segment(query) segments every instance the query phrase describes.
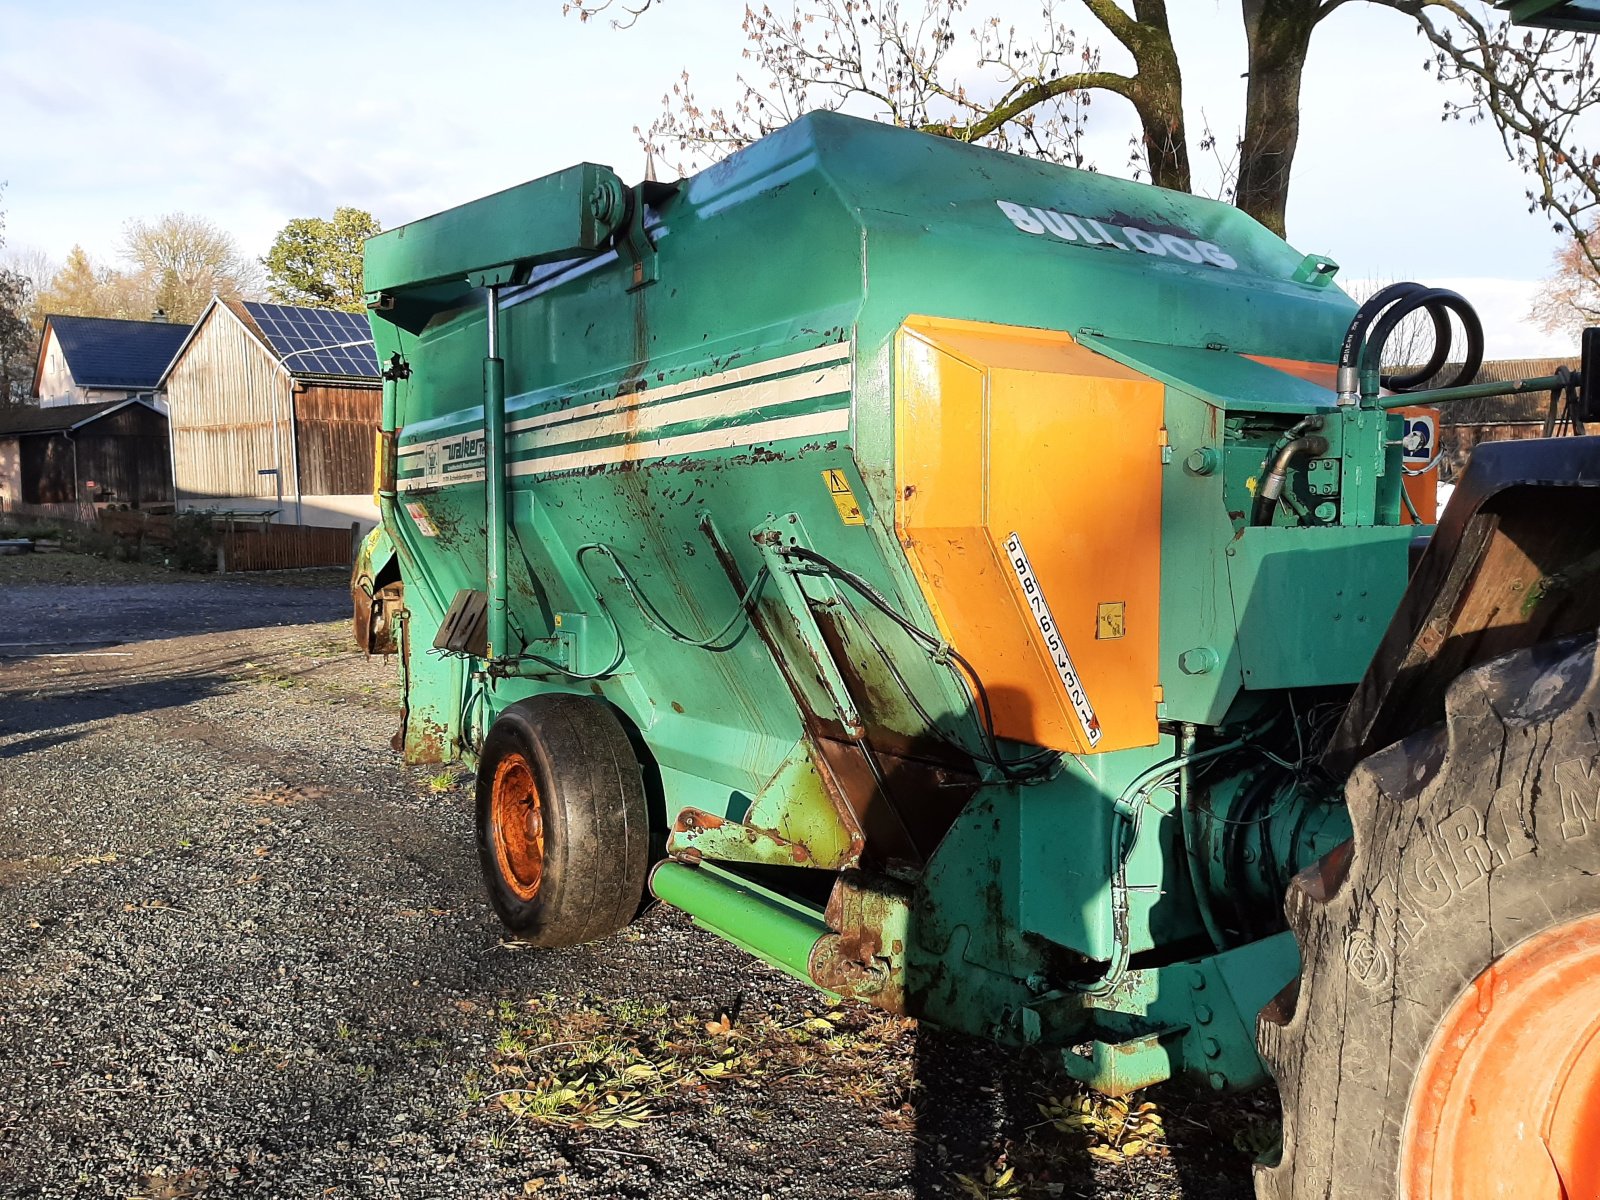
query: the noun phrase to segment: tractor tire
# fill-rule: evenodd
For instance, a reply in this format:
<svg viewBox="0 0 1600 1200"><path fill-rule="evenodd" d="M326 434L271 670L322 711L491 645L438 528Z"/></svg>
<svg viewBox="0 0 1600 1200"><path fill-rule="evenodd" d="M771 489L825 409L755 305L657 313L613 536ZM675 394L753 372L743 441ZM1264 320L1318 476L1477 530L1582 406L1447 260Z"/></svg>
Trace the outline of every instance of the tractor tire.
<svg viewBox="0 0 1600 1200"><path fill-rule="evenodd" d="M1278 1081L1284 1114L1281 1161L1257 1168L1260 1200L1480 1200L1593 1200L1600 1195L1600 694L1594 634L1518 651L1462 673L1448 690L1443 723L1364 759L1346 786L1354 837L1293 881L1286 913L1301 950L1301 978L1263 1010L1258 1027L1259 1049Z"/></svg>
<svg viewBox="0 0 1600 1200"><path fill-rule="evenodd" d="M546 694L513 703L495 719L484 742L476 783L477 849L491 904L504 925L522 939L540 947L570 946L605 938L627 925L638 910L649 861L651 834L641 768L620 718L607 706L595 698L566 694Z"/></svg>

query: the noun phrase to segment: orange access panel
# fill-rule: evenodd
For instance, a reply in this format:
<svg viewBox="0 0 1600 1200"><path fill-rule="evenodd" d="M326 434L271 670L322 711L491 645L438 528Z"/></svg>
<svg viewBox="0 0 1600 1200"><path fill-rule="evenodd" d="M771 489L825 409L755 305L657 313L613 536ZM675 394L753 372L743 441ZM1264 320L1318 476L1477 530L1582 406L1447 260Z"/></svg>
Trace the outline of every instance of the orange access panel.
<svg viewBox="0 0 1600 1200"><path fill-rule="evenodd" d="M975 667L988 692L1000 736L1082 755L1155 743L1157 739L1162 447L1165 443L1162 385L1078 344L1067 333L914 316L898 332L896 376L896 531L944 636Z"/></svg>

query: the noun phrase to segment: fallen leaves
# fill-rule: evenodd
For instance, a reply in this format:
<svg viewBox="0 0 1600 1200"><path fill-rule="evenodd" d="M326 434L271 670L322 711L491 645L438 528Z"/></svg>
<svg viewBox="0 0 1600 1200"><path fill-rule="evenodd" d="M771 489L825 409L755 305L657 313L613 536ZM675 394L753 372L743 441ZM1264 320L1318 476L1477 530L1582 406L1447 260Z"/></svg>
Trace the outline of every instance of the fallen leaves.
<svg viewBox="0 0 1600 1200"><path fill-rule="evenodd" d="M1166 1156L1164 1118L1155 1103L1147 1101L1132 1106L1127 1100L1103 1096L1083 1090L1060 1096L1050 1096L1036 1106L1046 1122L1058 1132L1079 1142L1090 1156L1100 1161L1115 1162L1142 1156Z"/></svg>
<svg viewBox="0 0 1600 1200"><path fill-rule="evenodd" d="M870 1009L809 1012L791 1023L760 1015L739 1020L722 1011L713 1020L634 1000L569 999L549 996L520 1005L502 1003L498 1015L501 1026L487 1081L468 1080L468 1098L492 1103L515 1116L542 1124L598 1129L631 1129L724 1087L760 1088L773 1080L811 1074L822 1064L843 1079L890 1078L905 1072L909 1060L894 1038L910 1024ZM887 1084L856 1097L866 1106L899 1099Z"/></svg>

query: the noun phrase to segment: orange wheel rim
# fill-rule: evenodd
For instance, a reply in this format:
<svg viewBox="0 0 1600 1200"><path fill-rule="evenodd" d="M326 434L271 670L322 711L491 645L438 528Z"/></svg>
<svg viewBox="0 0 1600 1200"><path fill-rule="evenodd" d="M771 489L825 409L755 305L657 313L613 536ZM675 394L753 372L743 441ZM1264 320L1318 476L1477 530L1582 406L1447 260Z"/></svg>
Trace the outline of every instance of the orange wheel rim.
<svg viewBox="0 0 1600 1200"><path fill-rule="evenodd" d="M497 764L491 786L491 816L495 852L500 874L512 892L522 901L530 901L537 895L542 881L544 850L544 833L540 798L531 768L521 754L510 754Z"/></svg>
<svg viewBox="0 0 1600 1200"><path fill-rule="evenodd" d="M1600 914L1573 921L1525 940L1480 974L1451 1008L1432 1039L1415 1078L1402 1139L1401 1180L1404 1200L1579 1200L1600 1196Z"/></svg>

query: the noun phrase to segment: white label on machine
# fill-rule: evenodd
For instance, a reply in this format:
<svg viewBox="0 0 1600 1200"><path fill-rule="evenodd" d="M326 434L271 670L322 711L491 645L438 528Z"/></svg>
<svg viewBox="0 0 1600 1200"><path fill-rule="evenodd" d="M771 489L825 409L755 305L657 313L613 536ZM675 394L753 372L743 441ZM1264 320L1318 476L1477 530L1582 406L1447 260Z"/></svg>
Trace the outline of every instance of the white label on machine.
<svg viewBox="0 0 1600 1200"><path fill-rule="evenodd" d="M1074 666L1042 590L1036 579L1018 534L1014 531L1005 542L1004 547L1052 663L1056 669L1091 748L1097 745L1102 736L1101 726Z"/></svg>
<svg viewBox="0 0 1600 1200"><path fill-rule="evenodd" d="M1413 469L1426 469L1431 465L1436 454L1437 437L1436 420L1432 415L1405 415L1402 442L1404 466Z"/></svg>
<svg viewBox="0 0 1600 1200"><path fill-rule="evenodd" d="M432 522L423 503L410 503L406 507L420 533L425 537L434 538L438 537L438 529Z"/></svg>
<svg viewBox="0 0 1600 1200"><path fill-rule="evenodd" d="M1059 240L1174 259L1193 264L1206 264L1226 270L1237 270L1237 260L1215 243L1192 237L1181 237L1167 229L1155 229L1133 224L1122 224L1036 206L1026 206L1006 200L997 200L996 204L1017 229L1025 233L1051 236Z"/></svg>

